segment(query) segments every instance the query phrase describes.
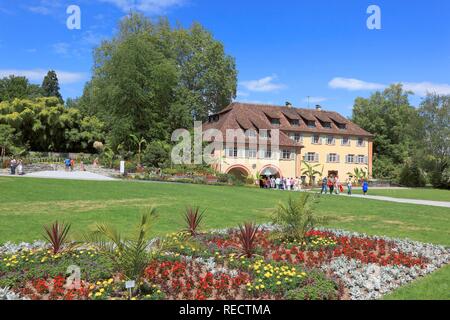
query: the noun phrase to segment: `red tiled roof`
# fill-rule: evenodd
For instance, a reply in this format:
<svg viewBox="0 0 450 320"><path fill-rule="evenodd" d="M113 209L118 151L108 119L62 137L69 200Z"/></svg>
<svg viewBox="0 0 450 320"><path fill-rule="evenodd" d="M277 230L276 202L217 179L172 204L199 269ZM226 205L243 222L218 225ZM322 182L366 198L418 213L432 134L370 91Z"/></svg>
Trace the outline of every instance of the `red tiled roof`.
<svg viewBox="0 0 450 320"><path fill-rule="evenodd" d="M280 145L298 147L302 146L288 137L287 132L304 132L324 134L331 134L352 136L365 137L373 137L373 135L358 126L336 112L275 106L234 102L229 106L217 114L220 119L216 122L208 122L203 125L205 130L212 128L220 130L225 135L227 129L242 129L246 130L251 129L265 130L280 129ZM310 129L304 121L300 121L300 126L292 126L289 119L296 120L301 118L310 121L315 121L316 127ZM280 119L280 125L274 125L270 122L270 118ZM323 127L318 119L324 122L331 122L331 128ZM338 128L337 124L345 124L347 128L343 129Z"/></svg>

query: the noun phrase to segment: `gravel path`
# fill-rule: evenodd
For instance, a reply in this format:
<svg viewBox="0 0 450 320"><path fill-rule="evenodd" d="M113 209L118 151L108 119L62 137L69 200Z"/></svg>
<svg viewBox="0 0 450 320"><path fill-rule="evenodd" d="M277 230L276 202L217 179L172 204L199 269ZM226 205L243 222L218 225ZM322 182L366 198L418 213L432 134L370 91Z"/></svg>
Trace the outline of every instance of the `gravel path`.
<svg viewBox="0 0 450 320"><path fill-rule="evenodd" d="M396 198L381 196L376 196L366 195L368 196L360 195L355 195L349 196L345 194L341 194L341 196L351 197L358 198L362 198L370 200L384 201L400 203L414 204L421 205L450 208L450 202L438 201L422 200L412 199Z"/></svg>
<svg viewBox="0 0 450 320"><path fill-rule="evenodd" d="M102 181L115 181L116 179L109 177L89 172L85 171L86 172L78 171L71 172L61 171L41 171L43 172L38 172L27 174L21 177L38 178L56 179L71 180L81 180ZM14 176L17 177L19 176Z"/></svg>

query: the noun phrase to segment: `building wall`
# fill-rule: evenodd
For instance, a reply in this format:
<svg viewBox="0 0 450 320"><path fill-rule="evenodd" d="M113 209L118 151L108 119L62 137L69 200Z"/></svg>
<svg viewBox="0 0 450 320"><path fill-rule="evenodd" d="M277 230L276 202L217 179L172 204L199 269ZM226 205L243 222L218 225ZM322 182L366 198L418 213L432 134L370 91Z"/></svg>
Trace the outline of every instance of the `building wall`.
<svg viewBox="0 0 450 320"><path fill-rule="evenodd" d="M357 147L358 137L350 137L350 145L341 145L342 136L334 136L335 140L335 145L326 145L326 135L320 135L321 139L321 144L317 145L312 143L312 134L304 134L302 143L305 148L301 150L303 156L310 152L319 153L319 162L317 163L313 162L312 164L320 164L323 168L324 175L328 175L329 171L337 171L341 180L348 178L347 172L353 172L355 168L362 169L371 173L371 167L372 155L370 151L372 148L372 142L365 138L363 147ZM352 153L355 157L355 161L359 154L367 157L368 164L346 163L346 156ZM339 163L331 163L327 162L327 155L332 153L338 154L340 156ZM323 170L320 166L318 171ZM303 163L303 168L305 167Z"/></svg>
<svg viewBox="0 0 450 320"><path fill-rule="evenodd" d="M279 155L274 155L272 159L248 159L240 152L237 158L226 157L226 150L216 151L215 155L218 160L217 162L216 169L223 173L227 173L234 168L239 168L243 171L247 171L250 175L254 176L260 173L267 167L272 167L279 170L280 174L285 177L301 177L304 169L303 158L307 153L311 152L319 154L319 162L312 162L312 164L319 164L318 171L322 171L323 165L323 174L326 175L331 171L337 172L342 181L348 178L347 172L353 172L356 167L367 171L368 169L371 175L372 165L372 142L365 138L363 147L357 146L358 137L350 137L350 146L345 146L341 145L342 136L334 136L335 140L335 145L326 145L326 135L320 135L321 139L321 144L313 144L312 141L313 134L305 133L302 136L303 149L293 149L295 156L289 160L279 160ZM368 164L346 163L346 155L353 154L356 160L359 154L367 158ZM339 163L327 163L327 155L333 153L340 155Z"/></svg>

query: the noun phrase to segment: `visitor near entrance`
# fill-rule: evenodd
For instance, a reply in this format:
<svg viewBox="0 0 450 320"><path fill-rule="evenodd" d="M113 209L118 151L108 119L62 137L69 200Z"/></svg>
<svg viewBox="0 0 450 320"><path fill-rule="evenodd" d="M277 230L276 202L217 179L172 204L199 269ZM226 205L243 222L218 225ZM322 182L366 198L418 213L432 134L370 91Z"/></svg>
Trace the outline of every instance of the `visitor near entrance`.
<svg viewBox="0 0 450 320"><path fill-rule="evenodd" d="M363 191L364 195L367 195L369 189L369 185L367 180L364 180L363 185Z"/></svg>

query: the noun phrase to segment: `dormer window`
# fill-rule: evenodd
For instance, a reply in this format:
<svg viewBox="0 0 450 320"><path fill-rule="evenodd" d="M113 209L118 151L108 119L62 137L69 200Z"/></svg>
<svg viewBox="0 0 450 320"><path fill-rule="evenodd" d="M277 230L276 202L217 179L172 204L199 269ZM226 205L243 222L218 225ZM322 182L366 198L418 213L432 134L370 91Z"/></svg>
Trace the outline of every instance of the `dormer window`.
<svg viewBox="0 0 450 320"><path fill-rule="evenodd" d="M325 128L332 128L331 123L332 122L321 122L321 125Z"/></svg>
<svg viewBox="0 0 450 320"><path fill-rule="evenodd" d="M290 120L290 125L295 127L299 127L300 125L300 121L297 119L292 119L294 120Z"/></svg>
<svg viewBox="0 0 450 320"><path fill-rule="evenodd" d="M308 120L310 121L307 122L307 126L310 128L315 128L316 126L315 121Z"/></svg>
<svg viewBox="0 0 450 320"><path fill-rule="evenodd" d="M280 119L275 118L271 118L271 124L275 126L279 126L280 124Z"/></svg>
<svg viewBox="0 0 450 320"><path fill-rule="evenodd" d="M337 125L340 130L346 130L346 126L347 128L346 124L339 123L338 125L337 123Z"/></svg>
<svg viewBox="0 0 450 320"><path fill-rule="evenodd" d="M220 116L218 115L211 115L213 116L209 116L209 121L210 123L214 122L218 122L220 118Z"/></svg>

